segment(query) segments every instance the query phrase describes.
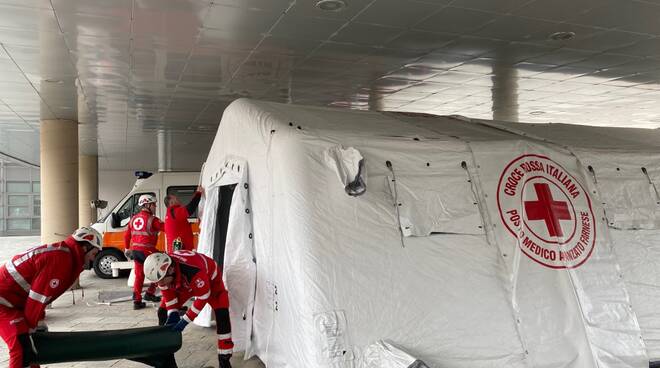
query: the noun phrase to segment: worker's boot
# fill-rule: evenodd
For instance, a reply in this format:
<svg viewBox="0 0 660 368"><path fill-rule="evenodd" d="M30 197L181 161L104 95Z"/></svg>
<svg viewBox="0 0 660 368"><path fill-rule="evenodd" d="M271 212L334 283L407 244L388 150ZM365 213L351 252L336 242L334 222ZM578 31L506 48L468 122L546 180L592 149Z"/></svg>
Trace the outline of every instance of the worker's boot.
<svg viewBox="0 0 660 368"><path fill-rule="evenodd" d="M156 302L160 302L161 298L160 296L156 296L155 294L147 293L146 292L143 299L147 301Z"/></svg>
<svg viewBox="0 0 660 368"><path fill-rule="evenodd" d="M231 355L232 354L219 354L218 357L219 364L219 368L232 368L230 361Z"/></svg>
<svg viewBox="0 0 660 368"><path fill-rule="evenodd" d="M133 304L133 309L136 310L142 309L146 307L146 303L140 300L138 300L138 296L140 296L135 293L132 294Z"/></svg>
<svg viewBox="0 0 660 368"><path fill-rule="evenodd" d="M134 310L138 310L142 309L146 307L146 303L142 301L133 301L133 308Z"/></svg>

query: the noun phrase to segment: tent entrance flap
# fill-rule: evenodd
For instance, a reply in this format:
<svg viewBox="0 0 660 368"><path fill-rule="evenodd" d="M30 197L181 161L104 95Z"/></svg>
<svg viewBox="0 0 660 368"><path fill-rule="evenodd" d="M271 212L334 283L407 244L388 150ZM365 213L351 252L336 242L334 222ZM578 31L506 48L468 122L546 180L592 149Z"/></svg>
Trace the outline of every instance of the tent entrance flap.
<svg viewBox="0 0 660 368"><path fill-rule="evenodd" d="M213 258L217 263L219 265L224 265L224 260L225 248L227 236L231 205L236 184L231 184L229 185L224 185L219 187L219 201L216 218L213 252Z"/></svg>

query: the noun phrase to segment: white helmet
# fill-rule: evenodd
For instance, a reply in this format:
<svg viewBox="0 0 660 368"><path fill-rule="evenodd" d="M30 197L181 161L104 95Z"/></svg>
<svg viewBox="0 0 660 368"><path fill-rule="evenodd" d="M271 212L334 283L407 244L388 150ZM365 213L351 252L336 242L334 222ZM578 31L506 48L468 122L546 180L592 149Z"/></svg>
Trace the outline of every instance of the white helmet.
<svg viewBox="0 0 660 368"><path fill-rule="evenodd" d="M161 280L166 276L168 268L172 263L171 257L164 253L153 253L146 258L144 262L144 273L146 278L151 282L157 282Z"/></svg>
<svg viewBox="0 0 660 368"><path fill-rule="evenodd" d="M72 233L72 238L79 242L86 242L92 246L100 250L102 249L102 238L99 232L94 229L90 227L81 227Z"/></svg>
<svg viewBox="0 0 660 368"><path fill-rule="evenodd" d="M138 200L138 205L141 207L145 206L152 203L156 203L156 197L150 194L144 194L140 196Z"/></svg>

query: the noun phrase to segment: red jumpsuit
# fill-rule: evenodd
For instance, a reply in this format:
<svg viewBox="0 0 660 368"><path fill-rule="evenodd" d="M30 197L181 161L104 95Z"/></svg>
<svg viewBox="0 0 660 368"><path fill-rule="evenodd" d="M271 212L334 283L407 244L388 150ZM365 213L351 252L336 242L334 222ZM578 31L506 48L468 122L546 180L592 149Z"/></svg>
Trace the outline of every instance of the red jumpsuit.
<svg viewBox="0 0 660 368"><path fill-rule="evenodd" d="M185 206L177 205L169 206L166 211L165 222L166 250L168 254L174 252L173 242L178 239L181 243L181 249L186 250L194 250L194 239L191 225L188 221L188 217L195 212L201 199L201 192L195 192L189 204Z"/></svg>
<svg viewBox="0 0 660 368"><path fill-rule="evenodd" d="M191 307L182 318L188 322L192 322L208 303L215 312L218 343L218 354L231 354L234 346L231 336L231 327L229 317L229 296L222 280L222 272L214 260L204 255L191 251L176 251L170 254L175 264L175 280L169 287L161 287L164 304L168 314L176 311L191 298L195 298Z"/></svg>
<svg viewBox="0 0 660 368"><path fill-rule="evenodd" d="M143 268L144 260L151 254L157 251L156 247L159 232L163 230L163 224L157 217L152 215L150 211L143 209L140 212L132 217L126 230L124 236L124 241L126 249L131 249L133 252L134 264L134 274L135 278L133 287L134 293L134 302L139 303L142 299L142 289L144 282L144 272ZM149 286L146 293L153 295L156 289L156 285L152 283Z"/></svg>
<svg viewBox="0 0 660 368"><path fill-rule="evenodd" d="M39 320L43 318L46 306L70 288L83 270L85 254L83 250L73 238L69 237L65 241L36 247L16 256L0 267L0 335L9 347L9 368L23 368L23 351L17 337L35 329Z"/></svg>

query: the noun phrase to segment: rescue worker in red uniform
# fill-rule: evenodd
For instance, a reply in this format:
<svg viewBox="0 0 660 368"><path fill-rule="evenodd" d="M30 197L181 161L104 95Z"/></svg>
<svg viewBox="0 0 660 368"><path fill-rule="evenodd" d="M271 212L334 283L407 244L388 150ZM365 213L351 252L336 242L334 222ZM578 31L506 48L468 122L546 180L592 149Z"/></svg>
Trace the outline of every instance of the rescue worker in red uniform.
<svg viewBox="0 0 660 368"><path fill-rule="evenodd" d="M146 303L142 301L142 290L144 283L144 272L143 267L145 259L151 254L157 251L156 246L158 239L159 232L163 230L163 223L154 215L156 208L156 198L152 195L146 194L139 197L138 204L141 208L140 212L133 216L130 220L124 235L124 240L127 258L134 260L133 308L137 310L146 307ZM156 302L160 302L160 298L155 295L156 287L156 283L151 283L144 295L144 300Z"/></svg>
<svg viewBox="0 0 660 368"><path fill-rule="evenodd" d="M203 187L198 187L191 200L186 206L183 206L175 195L170 194L165 197L164 202L167 209L165 219L165 228L166 252L171 253L176 250L194 250L194 239L192 229L188 219L197 209L203 193Z"/></svg>
<svg viewBox="0 0 660 368"><path fill-rule="evenodd" d="M84 269L90 269L95 257L102 248L101 234L89 227L83 227L78 229L70 236L61 242L39 246L17 255L0 267L0 335L9 348L9 368L24 368L24 349L31 348L31 339L29 334L35 331L40 321L45 315L45 307L71 287Z"/></svg>
<svg viewBox="0 0 660 368"><path fill-rule="evenodd" d="M176 251L171 254L157 253L150 255L145 261L144 265L146 278L153 282L156 282L161 290L166 310L159 313L159 324L171 325L174 330L181 331L192 321L196 318L206 304L210 305L214 312L216 319L218 358L220 368L231 368L230 359L232 355L234 345L231 336L231 327L229 313L229 296L222 280L222 272L214 260L204 255L191 251ZM195 300L192 305L181 318L179 308L194 296Z"/></svg>

